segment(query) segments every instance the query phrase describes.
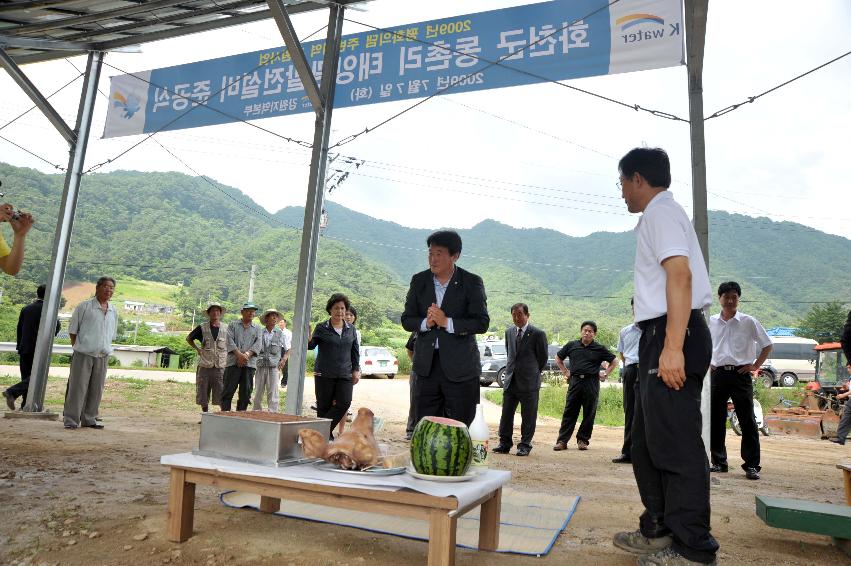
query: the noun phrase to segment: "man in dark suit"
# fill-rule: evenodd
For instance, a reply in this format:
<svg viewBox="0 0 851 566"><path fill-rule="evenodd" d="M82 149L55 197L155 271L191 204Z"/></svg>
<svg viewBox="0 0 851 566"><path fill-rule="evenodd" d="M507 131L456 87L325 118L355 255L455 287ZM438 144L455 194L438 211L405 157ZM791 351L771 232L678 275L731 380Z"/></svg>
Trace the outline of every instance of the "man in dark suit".
<svg viewBox="0 0 851 566"><path fill-rule="evenodd" d="M419 333L414 345L413 368L417 375L416 396L417 402L416 417L445 416L471 425L479 400L479 379L481 368L475 335L487 331L490 322L482 278L455 265L460 256L462 245L460 236L455 231L437 231L427 238L429 269L414 275L411 280L401 321L405 330Z"/></svg>
<svg viewBox="0 0 851 566"><path fill-rule="evenodd" d="M532 448L532 440L535 431L542 370L546 364L548 356L546 334L541 330L529 324L529 307L523 303L517 303L510 308L514 324L505 331L505 341L507 353L507 363L503 381L504 388L502 410L499 428L499 444L492 452L507 454L513 444L512 437L515 411L519 402L521 409L521 437L516 456L528 456Z"/></svg>
<svg viewBox="0 0 851 566"><path fill-rule="evenodd" d="M847 319L844 326L840 341L848 363L851 363L851 311L849 311Z"/></svg>
<svg viewBox="0 0 851 566"><path fill-rule="evenodd" d="M22 397L22 407L26 402L26 400L32 368L37 337L46 287L43 283L37 289L37 300L21 310L17 327L17 350L20 358L19 362L21 381L2 392L9 410L15 410L15 401L18 397ZM57 320L55 335L59 333L60 324Z"/></svg>

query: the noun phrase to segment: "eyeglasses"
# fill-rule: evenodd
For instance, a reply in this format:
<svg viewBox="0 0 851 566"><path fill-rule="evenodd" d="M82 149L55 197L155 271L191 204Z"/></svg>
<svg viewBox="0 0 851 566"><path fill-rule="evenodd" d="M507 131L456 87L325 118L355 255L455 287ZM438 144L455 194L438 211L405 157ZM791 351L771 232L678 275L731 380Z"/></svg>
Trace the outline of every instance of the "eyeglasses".
<svg viewBox="0 0 851 566"><path fill-rule="evenodd" d="M616 182L616 185L619 190L622 190L623 188L622 182L620 180Z"/></svg>

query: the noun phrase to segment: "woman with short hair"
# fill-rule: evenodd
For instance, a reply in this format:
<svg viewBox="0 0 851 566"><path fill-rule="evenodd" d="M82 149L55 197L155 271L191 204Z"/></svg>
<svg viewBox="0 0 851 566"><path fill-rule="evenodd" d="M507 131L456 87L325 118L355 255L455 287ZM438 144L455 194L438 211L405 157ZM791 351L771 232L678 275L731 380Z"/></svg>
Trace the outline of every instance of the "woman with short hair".
<svg viewBox="0 0 851 566"><path fill-rule="evenodd" d="M314 379L317 413L318 417L331 419L331 432L346 415L351 405L353 386L360 379L359 352L354 326L345 321L346 312L351 306L347 297L341 293L334 293L327 302L326 311L330 316L328 320L317 325L306 348L310 350L319 347L314 370Z"/></svg>

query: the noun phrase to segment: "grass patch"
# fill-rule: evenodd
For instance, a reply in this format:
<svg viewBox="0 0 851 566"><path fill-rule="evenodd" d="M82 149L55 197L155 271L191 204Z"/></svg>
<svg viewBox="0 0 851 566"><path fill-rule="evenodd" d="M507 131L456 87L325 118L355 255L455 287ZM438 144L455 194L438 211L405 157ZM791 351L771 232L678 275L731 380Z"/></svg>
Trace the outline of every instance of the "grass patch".
<svg viewBox="0 0 851 566"><path fill-rule="evenodd" d="M140 280L122 277L118 282L113 299L115 301L119 301L130 300L162 305L174 305L173 293L179 288L176 286L158 282Z"/></svg>
<svg viewBox="0 0 851 566"><path fill-rule="evenodd" d="M137 412L148 415L166 415L175 411L196 414L201 410L195 403L195 384L172 381L149 381L136 378L117 377L107 379L100 407L102 415L106 416ZM67 379L50 376L47 384L44 407L48 410L61 413L64 402ZM0 378L0 386L8 386L18 382L18 378L3 374ZM280 390L280 405L284 407L286 391Z"/></svg>
<svg viewBox="0 0 851 566"><path fill-rule="evenodd" d="M595 424L614 426L624 426L624 419L622 390L618 388L601 388L595 420ZM538 409L538 414L560 419L563 414L567 390L566 385L543 387L540 391ZM501 390L485 392L485 397L492 402L501 405L503 394ZM519 405L517 411L518 415L520 411Z"/></svg>
<svg viewBox="0 0 851 566"><path fill-rule="evenodd" d="M622 389L607 387L601 388L595 420L595 424L614 426L624 426L625 417L623 409L623 396ZM766 389L758 382L755 386L756 397L760 402L765 413L773 407L780 405L780 398L791 401L796 407L804 396L803 383L794 388L776 388ZM544 387L540 391L538 411L539 415L544 415L560 419L563 414L567 389L564 384ZM503 394L501 390L485 392L485 398L498 405L502 404ZM520 413L519 405L516 413Z"/></svg>

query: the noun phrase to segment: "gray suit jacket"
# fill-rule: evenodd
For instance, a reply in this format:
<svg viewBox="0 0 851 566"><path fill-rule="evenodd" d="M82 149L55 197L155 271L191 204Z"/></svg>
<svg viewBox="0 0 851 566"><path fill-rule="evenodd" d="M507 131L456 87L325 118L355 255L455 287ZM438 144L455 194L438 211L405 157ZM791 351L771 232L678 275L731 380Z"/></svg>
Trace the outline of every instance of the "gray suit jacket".
<svg viewBox="0 0 851 566"><path fill-rule="evenodd" d="M541 371L545 366L548 358L546 333L530 324L517 347L517 339L518 329L514 324L505 331L505 342L508 358L503 381L506 391L513 381L517 392L524 393L534 391L540 388L541 382Z"/></svg>

